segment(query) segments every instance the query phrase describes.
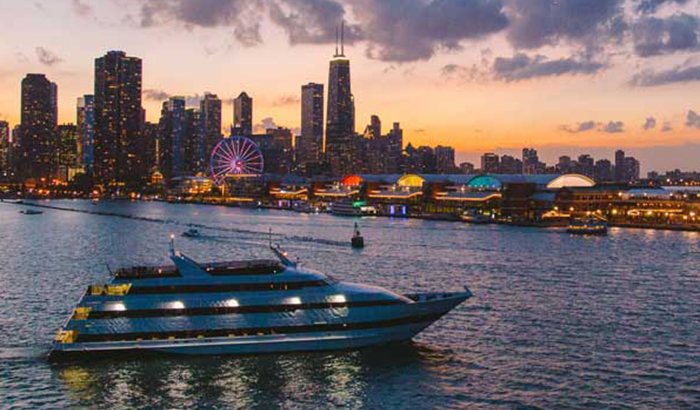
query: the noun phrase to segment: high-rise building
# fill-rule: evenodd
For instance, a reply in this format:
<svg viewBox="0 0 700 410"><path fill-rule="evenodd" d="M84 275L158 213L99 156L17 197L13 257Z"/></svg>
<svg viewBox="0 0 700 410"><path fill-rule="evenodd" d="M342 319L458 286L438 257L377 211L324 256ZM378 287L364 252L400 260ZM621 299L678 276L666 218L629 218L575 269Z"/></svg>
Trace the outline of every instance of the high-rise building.
<svg viewBox="0 0 700 410"><path fill-rule="evenodd" d="M621 150L617 150L615 153L615 166L614 171L615 181L622 182L626 181L625 174L625 152Z"/></svg>
<svg viewBox="0 0 700 410"><path fill-rule="evenodd" d="M571 157L567 156L560 156L557 164L556 167L558 173L565 174L573 172L574 168L573 161L572 163Z"/></svg>
<svg viewBox="0 0 700 410"><path fill-rule="evenodd" d="M635 182L639 180L640 176L640 162L636 158L632 157L625 157L624 162L624 182Z"/></svg>
<svg viewBox="0 0 700 410"><path fill-rule="evenodd" d="M318 163L322 161L324 120L323 108L323 84L309 83L301 87L301 135L298 140L298 145L296 146L297 162L304 168L311 163Z"/></svg>
<svg viewBox="0 0 700 410"><path fill-rule="evenodd" d="M0 179L5 179L9 175L11 170L10 163L10 154L11 146L10 133L9 122L0 120Z"/></svg>
<svg viewBox="0 0 700 410"><path fill-rule="evenodd" d="M88 175L92 175L94 162L94 135L95 131L94 102L94 95L85 95L77 100L77 123L78 137L80 145L80 162L84 167L85 171Z"/></svg>
<svg viewBox="0 0 700 410"><path fill-rule="evenodd" d="M537 174L539 166L539 160L537 151L533 148L523 148L522 153L522 158L523 174Z"/></svg>
<svg viewBox="0 0 700 410"><path fill-rule="evenodd" d="M206 93L200 103L200 119L204 133L203 164L205 169L208 164L208 159L214 147L222 139L222 119L221 115L222 109L222 103L216 94Z"/></svg>
<svg viewBox="0 0 700 410"><path fill-rule="evenodd" d="M356 159L354 98L351 91L350 68L350 62L345 56L341 29L340 52L336 43L336 52L331 61L329 67L328 93L326 127L326 141L325 145L326 155L331 167L331 172L335 175L342 175L352 173Z"/></svg>
<svg viewBox="0 0 700 410"><path fill-rule="evenodd" d="M459 164L459 167L460 173L470 175L468 174L473 174L475 170L474 164L473 164L469 162L464 162Z"/></svg>
<svg viewBox="0 0 700 410"><path fill-rule="evenodd" d="M101 184L114 187L127 183L132 184L137 183L146 176L143 140L141 136L143 118L142 99L142 62L140 58L126 56L122 51L109 51L105 56L95 59L95 81L94 98L95 120L94 155L94 175Z"/></svg>
<svg viewBox="0 0 700 410"><path fill-rule="evenodd" d="M442 146L438 145L434 150L436 162L436 172L439 174L444 174L453 173L456 167L455 164L455 152L453 147L446 146Z"/></svg>
<svg viewBox="0 0 700 410"><path fill-rule="evenodd" d="M186 122L186 103L184 97L173 97L163 103L159 125L159 135L158 142L160 158L160 170L167 179L182 176L186 173L185 164Z"/></svg>
<svg viewBox="0 0 700 410"><path fill-rule="evenodd" d="M500 162L498 172L505 174L521 174L523 171L523 164L521 160L510 155L501 155Z"/></svg>
<svg viewBox="0 0 700 410"><path fill-rule="evenodd" d="M206 139L206 132L202 118L202 113L196 109L186 109L185 134L185 151L184 156L185 168L188 173L193 175L201 172L205 172L207 167L207 162L205 153Z"/></svg>
<svg viewBox="0 0 700 410"><path fill-rule="evenodd" d="M400 126L400 122L394 122L392 128L386 137L386 142L387 150L385 162L384 173L389 173L391 174L400 173L402 168L403 152L403 131Z"/></svg>
<svg viewBox="0 0 700 410"><path fill-rule="evenodd" d="M21 85L21 103L20 154L17 160L19 175L22 179L31 178L47 181L54 175L56 166L54 152L57 111L56 99L57 95L57 86L46 78L45 74L27 74Z"/></svg>
<svg viewBox="0 0 700 410"><path fill-rule="evenodd" d="M158 123L144 122L142 130L142 137L144 141L144 166L148 171L149 178L151 178L154 172L158 172L162 176L160 172L159 139L160 124Z"/></svg>
<svg viewBox="0 0 700 410"><path fill-rule="evenodd" d="M484 153L481 158L481 173L499 173L500 169L499 158L497 154L493 153Z"/></svg>
<svg viewBox="0 0 700 410"><path fill-rule="evenodd" d="M252 135L253 121L253 102L252 98L248 96L246 92L241 92L238 97L233 100L234 112L233 134L247 136Z"/></svg>
<svg viewBox="0 0 700 410"><path fill-rule="evenodd" d="M594 169L594 179L598 182L607 182L613 180L612 164L609 160L605 159L600 159L595 162Z"/></svg>
<svg viewBox="0 0 700 410"><path fill-rule="evenodd" d="M590 177L594 177L594 159L590 155L586 154L581 154L578 158L575 169L577 173Z"/></svg>
<svg viewBox="0 0 700 410"><path fill-rule="evenodd" d="M84 169L80 166L80 144L78 130L76 124L62 124L57 126L56 135L56 143L54 153L56 156L57 171L56 178L63 182L68 182L72 180L75 175Z"/></svg>

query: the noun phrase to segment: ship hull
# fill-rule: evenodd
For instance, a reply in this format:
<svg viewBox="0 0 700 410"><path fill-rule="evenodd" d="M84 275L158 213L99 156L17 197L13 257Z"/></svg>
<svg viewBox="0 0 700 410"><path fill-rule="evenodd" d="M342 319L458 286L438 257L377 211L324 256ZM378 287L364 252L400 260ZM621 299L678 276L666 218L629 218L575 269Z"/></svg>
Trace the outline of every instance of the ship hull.
<svg viewBox="0 0 700 410"><path fill-rule="evenodd" d="M285 334L273 334L225 337L192 338L188 339L127 341L56 344L50 354L50 359L55 360L72 359L117 354L131 354L158 353L186 355L242 355L355 349L407 341L472 295L468 292L450 294L429 294L411 295L418 301L406 305L406 314L399 319L388 321L377 321L374 327L371 322L361 326L351 326L350 330L338 329L337 325L326 331Z"/></svg>

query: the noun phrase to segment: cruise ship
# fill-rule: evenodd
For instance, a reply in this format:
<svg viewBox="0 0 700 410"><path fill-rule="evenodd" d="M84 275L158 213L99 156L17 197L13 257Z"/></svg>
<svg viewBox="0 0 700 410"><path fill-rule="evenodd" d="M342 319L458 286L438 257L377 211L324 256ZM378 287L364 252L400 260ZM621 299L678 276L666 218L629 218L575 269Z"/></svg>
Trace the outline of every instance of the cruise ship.
<svg viewBox="0 0 700 410"><path fill-rule="evenodd" d="M343 200L332 203L331 208L331 214L339 216L367 216L376 215L377 211L375 207L368 205L363 201L356 201Z"/></svg>
<svg viewBox="0 0 700 410"><path fill-rule="evenodd" d="M401 295L379 287L342 282L314 270L302 268L277 246L269 245L277 259L236 261L213 263L199 263L175 249L171 238L170 257L174 265L155 267L135 267L117 270L108 284L89 286L70 317L56 335L50 354L51 359L79 358L93 354L148 352L183 354L251 354L281 352L351 349L408 340L471 296L469 288L456 292L417 293Z"/></svg>

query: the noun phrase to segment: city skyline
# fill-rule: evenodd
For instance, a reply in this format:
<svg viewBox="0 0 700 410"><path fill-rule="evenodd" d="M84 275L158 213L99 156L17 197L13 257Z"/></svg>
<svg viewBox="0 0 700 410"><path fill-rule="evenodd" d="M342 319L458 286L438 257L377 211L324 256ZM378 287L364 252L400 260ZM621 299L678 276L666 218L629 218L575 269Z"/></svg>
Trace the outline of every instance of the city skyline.
<svg viewBox="0 0 700 410"><path fill-rule="evenodd" d="M476 28L474 32L404 34L416 47L391 43L374 24L391 12L367 0L365 9L329 1L339 18L332 21L313 19L321 12L310 8L294 21L294 8L307 3L287 4L275 14L272 5L232 9L237 2L214 2L209 7L185 7L178 1L166 1L159 11L149 9L146 2L60 2L7 3L8 13L14 16L6 29L8 41L0 49L8 64L0 73L0 119L18 124L20 82L26 73L40 72L59 85L58 123L75 123L75 99L92 91L92 60L110 50L122 50L143 60L143 103L148 121L157 122L163 100L183 94L191 107L208 91L220 96L224 129L232 115L231 99L244 90L255 100L254 123L300 128L300 85L310 82L326 84L328 59L332 56L335 25L344 18L347 22L345 53L352 62L357 129L361 129L375 113L387 122L400 121L404 129L404 144L454 146L457 160L477 163L482 152L518 153L522 146L536 147L546 162L555 162L559 155L584 153L608 157L620 146L641 160L645 171L677 168L694 169L700 140L696 111L700 111L698 71L692 52L697 50L697 1L633 2L602 1L585 7L572 0L546 6L548 15L572 21L581 17L580 32L555 25L545 26L547 33L527 32L535 17L512 2L487 1L453 10L466 16L484 12L483 19L494 17L496 26ZM239 17L255 11L259 13L259 27L244 33ZM611 23L626 23L613 45ZM600 34L605 25L609 30L594 42L591 33ZM245 33L256 35L245 46ZM205 12L224 12L220 18ZM440 9L427 17L438 19ZM394 16L397 24L406 23L401 17ZM81 42L65 41L79 35ZM413 14L417 5L409 1Z"/></svg>

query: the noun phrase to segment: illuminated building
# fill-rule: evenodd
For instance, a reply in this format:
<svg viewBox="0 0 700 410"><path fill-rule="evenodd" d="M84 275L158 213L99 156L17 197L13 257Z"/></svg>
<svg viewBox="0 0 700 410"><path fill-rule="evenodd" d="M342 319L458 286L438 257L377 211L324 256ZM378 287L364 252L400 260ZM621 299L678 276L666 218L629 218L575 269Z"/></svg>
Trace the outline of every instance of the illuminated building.
<svg viewBox="0 0 700 410"><path fill-rule="evenodd" d="M48 180L55 171L56 166L53 142L55 137L57 110L56 104L57 90L56 84L48 80L44 74L27 74L21 85L21 115L20 150L17 162L19 176L24 179L31 178Z"/></svg>
<svg viewBox="0 0 700 410"><path fill-rule="evenodd" d="M340 53L336 42L336 52L329 64L328 97L327 105L326 132L325 152L333 175L342 175L352 173L356 163L355 119L354 98L351 91L350 68L350 63L344 54L343 36L341 28Z"/></svg>
<svg viewBox="0 0 700 410"><path fill-rule="evenodd" d="M499 158L497 154L491 153L484 153L481 158L481 173L499 173L500 169Z"/></svg>
<svg viewBox="0 0 700 410"><path fill-rule="evenodd" d="M205 167L208 160L207 156L222 137L222 119L221 115L222 109L222 103L216 94L206 93L200 103L200 121L201 121L204 134L204 145L203 150Z"/></svg>
<svg viewBox="0 0 700 410"><path fill-rule="evenodd" d="M184 97L173 97L163 103L159 125L159 169L164 175L166 179L184 175L185 171L186 116L185 101Z"/></svg>
<svg viewBox="0 0 700 410"><path fill-rule="evenodd" d="M437 174L446 174L453 173L456 167L455 164L455 153L454 148L447 146L442 146L438 145L434 151L435 155L436 169Z"/></svg>
<svg viewBox="0 0 700 410"><path fill-rule="evenodd" d="M509 155L503 155L500 159L499 172L503 174L522 174L523 164L521 160Z"/></svg>
<svg viewBox="0 0 700 410"><path fill-rule="evenodd" d="M534 174L538 173L539 169L539 161L538 154L536 150L532 148L523 148L522 153L522 172L525 174Z"/></svg>
<svg viewBox="0 0 700 410"><path fill-rule="evenodd" d="M94 95L85 95L77 100L77 127L81 158L80 161L83 165L87 174L92 174L94 161L94 146L95 126Z"/></svg>
<svg viewBox="0 0 700 410"><path fill-rule="evenodd" d="M321 162L323 149L323 134L324 128L323 119L323 84L311 83L302 86L301 107L301 133L296 147L297 161L305 170L308 164Z"/></svg>
<svg viewBox="0 0 700 410"><path fill-rule="evenodd" d="M185 126L184 135L185 139L184 160L184 172L193 175L206 172L208 161L208 154L205 150L206 144L206 131L202 116L202 112L196 109L187 109L185 115Z"/></svg>
<svg viewBox="0 0 700 410"><path fill-rule="evenodd" d="M252 135L253 121L253 102L252 98L248 96L246 92L241 92L238 97L233 100L234 111L233 134L236 135L248 136Z"/></svg>
<svg viewBox="0 0 700 410"><path fill-rule="evenodd" d="M77 127L73 124L62 124L57 126L55 152L57 156L56 162L58 171L56 175L57 179L63 182L67 182L71 180L74 175L84 170L80 165L80 144Z"/></svg>
<svg viewBox="0 0 700 410"><path fill-rule="evenodd" d="M142 82L142 62L140 58L130 57L120 51L112 51L95 60L94 106L95 112L94 163L93 167L95 178L105 186L117 186L127 183L136 183L146 175L141 134L143 115L141 100Z"/></svg>

